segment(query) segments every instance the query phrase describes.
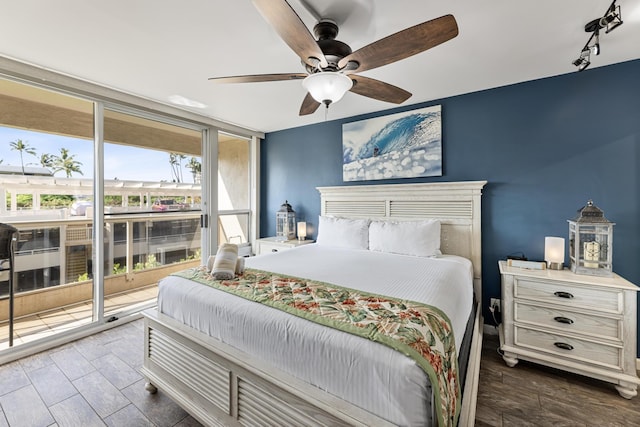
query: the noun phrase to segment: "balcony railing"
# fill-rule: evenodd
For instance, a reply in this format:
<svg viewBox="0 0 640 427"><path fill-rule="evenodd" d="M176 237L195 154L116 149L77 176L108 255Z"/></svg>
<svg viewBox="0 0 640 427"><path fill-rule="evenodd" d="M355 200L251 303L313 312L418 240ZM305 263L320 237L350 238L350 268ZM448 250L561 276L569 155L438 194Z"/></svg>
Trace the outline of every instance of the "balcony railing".
<svg viewBox="0 0 640 427"><path fill-rule="evenodd" d="M93 289L91 278L93 225L91 218L80 217L19 220L12 218L12 225L19 229L19 236L29 236L19 240L15 260L16 283L15 314L17 318L58 308L91 301ZM105 263L104 294L111 295L131 291L152 285L167 274L200 263L201 235L199 225L200 211L177 211L175 212L105 215L104 224ZM0 323L8 318L8 293L4 292L4 297L0 296ZM0 276L0 285L7 285L8 277ZM18 289L30 289L25 292Z"/></svg>

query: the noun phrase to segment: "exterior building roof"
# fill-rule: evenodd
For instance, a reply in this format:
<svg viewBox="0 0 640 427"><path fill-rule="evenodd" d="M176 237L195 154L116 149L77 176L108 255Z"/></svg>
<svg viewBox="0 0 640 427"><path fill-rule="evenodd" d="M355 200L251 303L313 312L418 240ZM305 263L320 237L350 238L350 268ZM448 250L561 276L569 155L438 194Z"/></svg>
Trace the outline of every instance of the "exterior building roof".
<svg viewBox="0 0 640 427"><path fill-rule="evenodd" d="M0 175L18 175L41 176L53 176L53 173L47 168L42 167L24 166L24 174L22 166L0 165Z"/></svg>
<svg viewBox="0 0 640 427"><path fill-rule="evenodd" d="M19 175L9 174L0 174L0 189L13 189L28 193L35 192L46 192L43 194L56 194L93 195L93 178L68 178L64 177L23 175ZM176 196L199 195L201 190L201 184L168 182L121 180L104 180L104 190L106 195L131 195L148 194L152 196Z"/></svg>

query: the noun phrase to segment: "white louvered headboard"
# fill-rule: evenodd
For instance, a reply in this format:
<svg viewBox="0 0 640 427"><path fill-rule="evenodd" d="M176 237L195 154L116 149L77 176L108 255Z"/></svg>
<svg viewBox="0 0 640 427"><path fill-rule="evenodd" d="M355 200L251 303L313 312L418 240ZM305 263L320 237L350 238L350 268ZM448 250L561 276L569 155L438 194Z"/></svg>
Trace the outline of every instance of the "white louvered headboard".
<svg viewBox="0 0 640 427"><path fill-rule="evenodd" d="M321 197L321 214L352 218L363 218L397 220L436 219L441 222L441 251L446 254L462 256L472 261L474 270L474 287L476 298L481 299L482 294L481 277L481 194L486 181L468 181L466 182L448 182L405 184L341 186L335 187L318 187Z"/></svg>

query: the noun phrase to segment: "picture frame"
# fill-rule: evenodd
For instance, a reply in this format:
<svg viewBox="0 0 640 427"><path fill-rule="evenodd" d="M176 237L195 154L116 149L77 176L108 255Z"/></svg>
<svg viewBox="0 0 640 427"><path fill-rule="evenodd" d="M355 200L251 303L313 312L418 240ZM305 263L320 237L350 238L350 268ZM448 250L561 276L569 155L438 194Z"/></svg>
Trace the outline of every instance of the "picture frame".
<svg viewBox="0 0 640 427"><path fill-rule="evenodd" d="M437 105L343 124L343 182L356 181L442 176L442 138L441 105Z"/></svg>

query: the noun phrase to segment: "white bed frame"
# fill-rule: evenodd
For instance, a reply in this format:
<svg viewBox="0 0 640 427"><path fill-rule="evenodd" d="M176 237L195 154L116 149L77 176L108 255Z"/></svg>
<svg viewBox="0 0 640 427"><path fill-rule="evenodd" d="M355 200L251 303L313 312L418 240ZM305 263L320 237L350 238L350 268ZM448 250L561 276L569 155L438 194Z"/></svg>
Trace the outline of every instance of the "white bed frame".
<svg viewBox="0 0 640 427"><path fill-rule="evenodd" d="M319 426L323 425L390 426L390 423L362 409L266 364L257 358L239 351L152 309L145 312L145 340L143 374L149 379L145 389L153 393L159 388L203 424L225 426L264 425ZM411 220L422 218L433 218L441 221L441 249L443 253L459 255L471 260L474 268L474 292L478 301L463 397L459 426L474 426L483 324L481 310L481 193L486 181L442 183L319 187L322 214L356 218Z"/></svg>

